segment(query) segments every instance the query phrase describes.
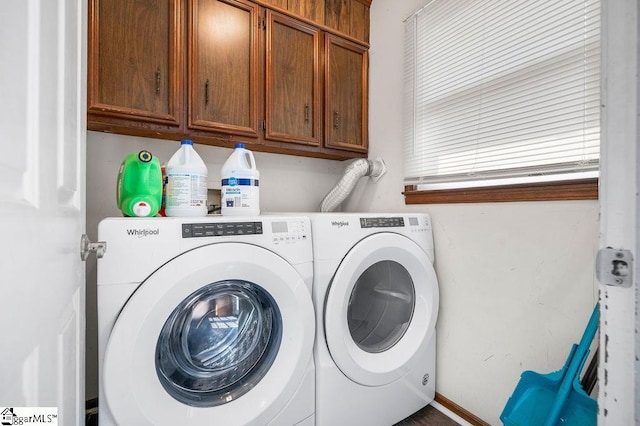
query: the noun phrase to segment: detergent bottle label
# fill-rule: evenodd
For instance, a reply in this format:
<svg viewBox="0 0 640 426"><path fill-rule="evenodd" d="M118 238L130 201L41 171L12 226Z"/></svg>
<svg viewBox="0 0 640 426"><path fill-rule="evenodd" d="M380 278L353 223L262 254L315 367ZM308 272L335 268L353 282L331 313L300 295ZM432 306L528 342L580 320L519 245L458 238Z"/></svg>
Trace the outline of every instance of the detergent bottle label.
<svg viewBox="0 0 640 426"><path fill-rule="evenodd" d="M171 182L168 195L166 198L166 203L167 207L182 206L189 206L193 207L206 206L207 200L207 177L198 174L188 173L167 173L168 181Z"/></svg>
<svg viewBox="0 0 640 426"><path fill-rule="evenodd" d="M222 206L226 208L250 208L248 209L258 208L259 204L259 180L255 179L230 177L226 179L222 179Z"/></svg>
<svg viewBox="0 0 640 426"><path fill-rule="evenodd" d="M194 207L207 206L207 176L200 175L196 174L191 174L191 206Z"/></svg>

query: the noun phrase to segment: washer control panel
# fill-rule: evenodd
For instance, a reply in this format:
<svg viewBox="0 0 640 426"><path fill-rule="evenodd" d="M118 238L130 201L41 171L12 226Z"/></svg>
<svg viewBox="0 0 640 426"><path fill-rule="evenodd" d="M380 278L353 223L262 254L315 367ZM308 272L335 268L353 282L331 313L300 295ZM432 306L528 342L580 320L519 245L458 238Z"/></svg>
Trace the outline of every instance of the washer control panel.
<svg viewBox="0 0 640 426"><path fill-rule="evenodd" d="M310 233L305 221L299 220L279 220L266 222L257 221L237 222L186 223L182 224L182 238L213 237L233 236L262 235L272 240L276 244L289 244L301 241L307 240Z"/></svg>
<svg viewBox="0 0 640 426"><path fill-rule="evenodd" d="M262 222L219 222L215 223L186 223L182 225L182 238L202 237L223 236L253 235L256 234L263 234L263 226Z"/></svg>
<svg viewBox="0 0 640 426"><path fill-rule="evenodd" d="M275 221L271 222L271 227L273 242L276 244L290 244L302 241L307 240L309 232L305 221L297 220L284 220L280 221Z"/></svg>

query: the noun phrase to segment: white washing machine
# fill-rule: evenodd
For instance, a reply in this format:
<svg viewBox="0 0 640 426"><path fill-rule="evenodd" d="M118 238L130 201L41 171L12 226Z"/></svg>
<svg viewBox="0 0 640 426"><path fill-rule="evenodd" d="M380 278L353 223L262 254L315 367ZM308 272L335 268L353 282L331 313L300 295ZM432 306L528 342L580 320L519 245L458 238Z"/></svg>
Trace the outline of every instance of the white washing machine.
<svg viewBox="0 0 640 426"><path fill-rule="evenodd" d="M99 223L98 238L106 243L106 253L98 262L99 380L99 424L127 426L278 425L314 425L314 375L313 348L315 321L311 293L313 268L310 223L306 217L260 217L250 218L209 216L200 218L108 218Z"/></svg>
<svg viewBox="0 0 640 426"><path fill-rule="evenodd" d="M314 349L316 368L316 426L371 425L390 426L424 407L435 398L436 335L435 328L439 304L439 290L433 266L434 252L430 217L425 214L372 214L323 213L311 215L314 252L314 275L313 296L316 312L316 343Z"/></svg>

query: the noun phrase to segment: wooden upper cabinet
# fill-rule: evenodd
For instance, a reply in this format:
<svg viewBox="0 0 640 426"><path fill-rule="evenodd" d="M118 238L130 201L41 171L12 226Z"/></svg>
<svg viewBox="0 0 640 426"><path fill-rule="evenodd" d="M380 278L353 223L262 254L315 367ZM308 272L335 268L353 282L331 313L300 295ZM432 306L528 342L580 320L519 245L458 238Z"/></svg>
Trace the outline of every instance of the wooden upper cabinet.
<svg viewBox="0 0 640 426"><path fill-rule="evenodd" d="M238 141L250 143L253 150L335 159L362 157L367 154L367 97L369 0L88 0L87 129L154 138L175 139L187 136L200 143L227 147Z"/></svg>
<svg viewBox="0 0 640 426"><path fill-rule="evenodd" d="M350 5L349 28L348 34L354 38L363 41L368 44L369 43L370 21L370 1L364 1L352 0Z"/></svg>
<svg viewBox="0 0 640 426"><path fill-rule="evenodd" d="M245 0L190 0L190 9L188 29L189 33L188 112L188 128L258 138L258 113L261 96L259 53L259 41L260 9L258 5Z"/></svg>
<svg viewBox="0 0 640 426"><path fill-rule="evenodd" d="M359 45L327 33L325 40L325 136L325 146L340 149L358 152L367 152L368 142L368 51Z"/></svg>
<svg viewBox="0 0 640 426"><path fill-rule="evenodd" d="M298 16L308 19L320 24L324 24L325 0L288 0L287 10Z"/></svg>
<svg viewBox="0 0 640 426"><path fill-rule="evenodd" d="M276 8L290 12L298 17L307 19L319 24L324 24L324 13L325 7L324 0L261 0L261 2L269 6L272 6Z"/></svg>
<svg viewBox="0 0 640 426"><path fill-rule="evenodd" d="M287 10L288 2L288 0L263 0L264 3L270 6L272 6L285 10Z"/></svg>
<svg viewBox="0 0 640 426"><path fill-rule="evenodd" d="M325 25L346 34L349 34L349 7L352 0L325 0Z"/></svg>
<svg viewBox="0 0 640 426"><path fill-rule="evenodd" d="M369 10L371 1L367 0L325 0L325 25L358 40L369 43L369 28L370 24L369 15Z"/></svg>
<svg viewBox="0 0 640 426"><path fill-rule="evenodd" d="M266 96L265 105L266 109L265 134L266 139L292 143L319 146L321 139L321 101L319 56L320 52L320 35L317 29L294 19L268 10L266 42L267 49L266 84Z"/></svg>
<svg viewBox="0 0 640 426"><path fill-rule="evenodd" d="M183 56L181 45L183 30L182 0L153 0L141 1L119 0L89 0L88 75L88 105L89 123L94 116L100 121L114 117L173 126L179 125L181 121L182 86L180 81Z"/></svg>
<svg viewBox="0 0 640 426"><path fill-rule="evenodd" d="M309 20L333 30L337 31L361 42L369 44L369 29L370 25L369 12L371 4L371 0L259 0L270 6L285 10L299 17Z"/></svg>

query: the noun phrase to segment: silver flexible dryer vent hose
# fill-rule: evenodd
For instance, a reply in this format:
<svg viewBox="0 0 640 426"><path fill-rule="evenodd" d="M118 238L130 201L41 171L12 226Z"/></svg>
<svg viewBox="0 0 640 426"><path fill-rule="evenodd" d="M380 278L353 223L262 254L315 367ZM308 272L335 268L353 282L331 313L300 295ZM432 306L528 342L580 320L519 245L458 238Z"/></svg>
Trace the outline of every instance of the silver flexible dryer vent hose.
<svg viewBox="0 0 640 426"><path fill-rule="evenodd" d="M384 163L381 159L374 160L362 159L357 159L348 165L343 176L330 192L326 195L321 204L320 209L321 212L330 212L340 205L353 190L359 179L364 176L380 177L386 170Z"/></svg>

